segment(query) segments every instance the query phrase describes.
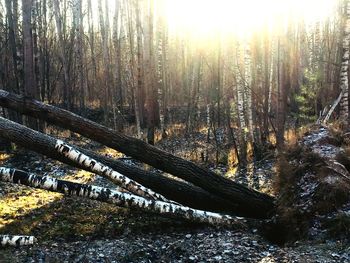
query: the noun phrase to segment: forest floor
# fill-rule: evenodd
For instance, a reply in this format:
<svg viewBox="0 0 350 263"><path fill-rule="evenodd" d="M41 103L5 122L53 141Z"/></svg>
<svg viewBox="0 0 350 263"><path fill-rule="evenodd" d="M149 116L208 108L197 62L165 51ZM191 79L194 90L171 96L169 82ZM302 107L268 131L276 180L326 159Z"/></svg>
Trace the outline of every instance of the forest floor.
<svg viewBox="0 0 350 263"><path fill-rule="evenodd" d="M343 239L325 237L293 242L281 247L269 242L260 235L258 229L227 229L192 223L129 210L98 202L84 199L67 197L49 192L6 183L0 183L0 234L24 234L37 236L38 243L32 246L16 248L0 248L0 262L262 262L350 262L350 244ZM183 137L180 128L165 140L158 143L159 147L190 160L201 162L208 156L208 168L215 170L239 182L273 195L272 182L275 175L274 162L271 158L248 166L247 170L239 173L227 165L231 157L222 149L216 153L216 144L225 145L223 131L218 130L216 141L213 137L208 144L205 129ZM47 175L83 183L112 187L111 183L99 176L67 166L24 149L17 149L10 154L0 154L0 164L43 175ZM126 162L137 165L141 164L118 153L75 135L66 140L81 146L89 147L104 154L122 158ZM68 135L59 133L62 138ZM214 159L220 163L215 164Z"/></svg>

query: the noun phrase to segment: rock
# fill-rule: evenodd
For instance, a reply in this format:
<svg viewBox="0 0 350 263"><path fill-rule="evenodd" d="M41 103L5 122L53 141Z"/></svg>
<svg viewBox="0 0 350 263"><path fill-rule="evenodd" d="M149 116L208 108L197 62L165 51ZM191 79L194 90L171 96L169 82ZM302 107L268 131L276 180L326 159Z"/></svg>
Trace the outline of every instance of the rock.
<svg viewBox="0 0 350 263"><path fill-rule="evenodd" d="M222 256L218 255L219 256L215 256L214 259L218 261L221 260L222 260Z"/></svg>

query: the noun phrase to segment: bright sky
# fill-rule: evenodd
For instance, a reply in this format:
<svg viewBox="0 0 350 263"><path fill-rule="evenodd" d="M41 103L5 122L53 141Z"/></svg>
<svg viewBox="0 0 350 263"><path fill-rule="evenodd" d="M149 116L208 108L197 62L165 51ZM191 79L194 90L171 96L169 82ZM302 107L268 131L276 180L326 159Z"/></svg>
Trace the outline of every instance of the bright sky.
<svg viewBox="0 0 350 263"><path fill-rule="evenodd" d="M176 31L180 30L189 33L200 35L205 35L217 31L224 33L231 33L243 35L247 32L257 31L267 24L272 28L276 29L279 26L284 25L288 16L295 20L303 19L307 25L323 19L334 14L335 7L338 1L336 0L164 0L166 14L171 30Z"/></svg>

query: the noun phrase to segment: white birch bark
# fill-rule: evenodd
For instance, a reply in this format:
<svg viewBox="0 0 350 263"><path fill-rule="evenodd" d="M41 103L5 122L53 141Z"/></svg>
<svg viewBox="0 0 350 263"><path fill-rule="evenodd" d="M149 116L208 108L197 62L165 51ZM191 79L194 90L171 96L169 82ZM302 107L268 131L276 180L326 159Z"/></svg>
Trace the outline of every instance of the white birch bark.
<svg viewBox="0 0 350 263"><path fill-rule="evenodd" d="M58 179L47 176L39 176L27 173L23 171L4 167L0 167L0 181L8 182L25 185L54 192L62 193L66 195L82 197L103 202L115 204L121 207L136 208L148 212L166 215L198 222L207 223L215 225L231 225L244 226L245 220L242 218L194 209L176 204L161 201L151 200L135 195L127 193L123 193L112 189L90 185L86 185Z"/></svg>
<svg viewBox="0 0 350 263"><path fill-rule="evenodd" d="M37 241L35 237L33 236L14 235L0 235L0 245L3 246L17 246L32 245Z"/></svg>
<svg viewBox="0 0 350 263"><path fill-rule="evenodd" d="M157 46L158 50L157 55L157 75L158 83L157 87L159 112L160 126L162 137L165 131L165 127L164 123L165 119L164 114L164 104L163 91L165 86L164 83L164 76L163 59L163 55L164 49L163 51L164 44L163 46L164 35L163 37L164 31L164 24L163 19L160 14L158 14L158 18L157 25L158 29L157 36Z"/></svg>
<svg viewBox="0 0 350 263"><path fill-rule="evenodd" d="M209 157L210 138L211 121L211 115L210 117L211 111L211 105L209 102L206 107L206 116L207 132L207 136L206 147L206 151L205 162L207 162Z"/></svg>
<svg viewBox="0 0 350 263"><path fill-rule="evenodd" d="M237 90L237 105L239 120L241 130L245 138L246 128L247 130L246 123L244 113L244 92L243 83L240 70L240 59L241 61L240 52L240 47L238 43L237 44L237 53L235 69L236 82L237 86L236 88Z"/></svg>
<svg viewBox="0 0 350 263"><path fill-rule="evenodd" d="M251 66L251 56L250 45L248 41L247 41L245 49L244 63L245 67L244 72L245 70L245 80L246 100L248 118L249 140L253 143L254 142L253 125L253 121L252 100L252 87Z"/></svg>
<svg viewBox="0 0 350 263"><path fill-rule="evenodd" d="M343 96L343 91L342 89L338 97L334 102L328 112L323 121L323 123L327 123L330 117L341 100Z"/></svg>
<svg viewBox="0 0 350 263"><path fill-rule="evenodd" d="M244 112L244 81L242 78L240 70L241 59L240 46L238 42L237 41L236 50L236 58L234 71L236 80L237 103L237 111L239 127L239 159L241 163L240 162L241 167L246 165L247 155L247 150L246 141L247 137L246 133L247 131L247 127Z"/></svg>
<svg viewBox="0 0 350 263"><path fill-rule="evenodd" d="M60 140L57 139L55 147L57 151L65 156L74 162L78 163L83 166L91 168L91 170L100 175L111 180L122 187L137 195L142 196L149 199L160 200L170 202L166 198L159 194L149 189L121 174L115 171L109 167L97 161L82 153Z"/></svg>
<svg viewBox="0 0 350 263"><path fill-rule="evenodd" d="M211 109L211 105L209 102L206 107L206 114L207 130L208 128L207 133L207 141L209 144L210 132L211 122L211 118L210 113L211 115L210 107Z"/></svg>
<svg viewBox="0 0 350 263"><path fill-rule="evenodd" d="M347 0L345 6L345 28L343 42L343 53L341 69L340 78L340 87L342 94L343 92L342 97L340 103L340 118L347 123L348 123L349 114L348 93L349 88L348 79L349 60L350 50L350 46L349 48L350 42L350 0Z"/></svg>

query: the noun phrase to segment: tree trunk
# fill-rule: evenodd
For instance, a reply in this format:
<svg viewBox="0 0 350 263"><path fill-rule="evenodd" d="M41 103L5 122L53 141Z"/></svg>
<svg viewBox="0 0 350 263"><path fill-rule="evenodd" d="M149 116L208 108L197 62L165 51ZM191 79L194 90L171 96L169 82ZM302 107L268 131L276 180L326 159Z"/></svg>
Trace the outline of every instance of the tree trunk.
<svg viewBox="0 0 350 263"><path fill-rule="evenodd" d="M13 235L0 235L0 246L17 246L15 247L26 245L31 245L35 243L36 242L36 238L32 236Z"/></svg>
<svg viewBox="0 0 350 263"><path fill-rule="evenodd" d="M17 93L21 93L20 82L20 78L21 76L19 68L19 64L21 64L19 61L19 56L18 54L19 50L17 49L18 41L16 38L16 33L15 33L18 29L16 26L17 23L15 18L18 17L14 14L15 10L12 11L11 2L13 2L13 7L17 6L17 3L10 0L5 1L6 12L6 16L8 27L8 36L9 48L11 49L12 63L12 72L14 80L14 84L9 86L7 90L13 91ZM21 123L22 119L20 115L15 112L10 110L8 113L10 119Z"/></svg>
<svg viewBox="0 0 350 263"><path fill-rule="evenodd" d="M241 218L193 209L180 205L159 201L151 200L131 194L107 188L90 185L86 185L58 179L47 176L41 176L30 174L20 170L10 168L0 167L0 181L20 184L36 188L60 193L71 196L76 196L113 204L121 207L134 208L147 212L155 213L177 218L181 218L196 222L207 223L215 225L229 225L244 226L245 221Z"/></svg>
<svg viewBox="0 0 350 263"><path fill-rule="evenodd" d="M144 76L143 65L142 36L141 20L140 15L141 17L139 5L141 4L137 0L135 4L136 14L136 23L137 45L137 83L136 90L134 87L134 108L136 121L137 133L139 139L143 138L141 134L141 129L144 125L144 80L143 82Z"/></svg>
<svg viewBox="0 0 350 263"><path fill-rule="evenodd" d="M340 103L340 117L347 126L349 123L349 105L348 101L349 97L349 77L348 77L350 50L350 0L345 0L345 10L344 14L345 18L345 23L343 43L343 53L341 69L340 78L340 88L342 93L342 97Z"/></svg>
<svg viewBox="0 0 350 263"><path fill-rule="evenodd" d="M24 114L39 118L60 126L71 130L113 148L159 169L174 175L196 185L237 205L237 213L243 215L254 217L268 217L274 208L273 198L267 195L245 187L230 180L218 175L212 171L206 170L191 162L161 150L142 141L122 134L65 110L7 92L0 89L0 106L14 109Z"/></svg>
<svg viewBox="0 0 350 263"><path fill-rule="evenodd" d="M121 43L122 41L119 26L119 19L121 16L121 5L120 1L116 1L115 5L115 9L113 21L113 40L116 58L115 59L115 78L116 84L115 86L116 104L118 106L118 110L121 111L123 104L122 80L122 62ZM118 111L118 130L122 130L123 124L121 118L121 112L119 113Z"/></svg>
<svg viewBox="0 0 350 263"><path fill-rule="evenodd" d="M240 164L239 162L240 167L245 167L247 164L247 127L245 118L244 101L244 81L242 78L240 70L241 60L241 50L240 52L241 47L240 47L239 43L237 43L236 48L236 54L235 77L236 81L237 103L237 113L238 117L239 135L239 156Z"/></svg>
<svg viewBox="0 0 350 263"><path fill-rule="evenodd" d="M333 103L326 115L322 121L322 122L326 124L328 121L333 112L340 102L344 94L343 95L343 91L342 89L338 97Z"/></svg>
<svg viewBox="0 0 350 263"><path fill-rule="evenodd" d="M108 44L109 46L109 21L108 14L109 10L107 8L109 3L105 0L105 9L103 12L102 0L98 0L98 4L99 22L100 26L101 38L102 55L103 67L103 79L102 83L104 88L104 93L102 99L101 97L105 113L104 118L105 116L105 123L108 123L108 117L111 104L112 96L113 96L110 91L111 80L110 67L110 58Z"/></svg>
<svg viewBox="0 0 350 263"><path fill-rule="evenodd" d="M84 54L83 35L83 21L82 4L82 0L76 0L72 2L73 14L73 28L72 34L75 39L74 44L74 52L76 59L77 88L74 93L79 95L78 101L81 109L85 108L85 85L84 79L85 81L84 74L84 62L83 58Z"/></svg>
<svg viewBox="0 0 350 263"><path fill-rule="evenodd" d="M233 213L237 210L236 206L221 198L211 194L198 187L189 184L185 182L169 178L157 173L152 173L141 169L134 165L125 164L124 162L100 155L94 152L77 147L74 148L119 172L160 194L171 200L178 202L184 205L198 209L216 212ZM4 138L16 144L67 164L92 172L94 172L90 166L83 166L79 163L73 161L58 152L55 148L57 139L33 130L17 123L1 118L0 121L0 137ZM190 192L191 198L187 198Z"/></svg>
<svg viewBox="0 0 350 263"><path fill-rule="evenodd" d="M244 58L244 71L245 85L244 85L246 93L245 96L246 101L246 105L248 120L249 142L251 145L252 149L254 149L254 140L253 119L252 98L252 90L253 86L252 83L251 62L251 49L250 45L249 40L245 43Z"/></svg>
<svg viewBox="0 0 350 263"><path fill-rule="evenodd" d="M269 137L269 118L270 100L271 86L270 84L272 79L272 75L271 72L273 72L273 45L271 44L271 49L270 47L269 40L267 36L266 36L264 40L264 51L263 55L264 63L263 69L264 67L264 94L263 115L263 124L262 139L263 143L267 142L267 141ZM273 39L271 39L271 43L272 43L273 43Z"/></svg>
<svg viewBox="0 0 350 263"><path fill-rule="evenodd" d="M56 140L56 144L55 147L58 152L62 154L75 163L79 164L83 167L91 169L93 172L98 174L109 179L115 183L126 189L132 193L152 200L160 200L164 201L169 202L166 198L141 185L125 176L115 171L109 167L101 163L82 153L60 140Z"/></svg>
<svg viewBox="0 0 350 263"><path fill-rule="evenodd" d="M66 55L66 46L63 34L62 27L62 20L60 8L60 2L57 0L53 0L53 3L55 18L57 32L59 45L59 54L63 69L63 105L69 109L71 108L70 87L70 79L67 60Z"/></svg>
<svg viewBox="0 0 350 263"><path fill-rule="evenodd" d="M216 93L217 109L217 127L219 128L221 125L220 118L221 120L221 98L222 82L221 78L223 77L224 70L220 68L222 67L221 63L222 64L221 60L222 60L221 56L222 51L221 50L221 38L220 34L218 34L217 39L218 43L216 44L218 45L217 50L217 57L216 70L217 74L215 82ZM213 127L215 128L214 124ZM216 132L215 135L216 137Z"/></svg>
<svg viewBox="0 0 350 263"><path fill-rule="evenodd" d="M160 129L161 137L162 139L166 137L165 124L164 105L165 77L164 61L163 59L165 50L164 49L165 30L164 25L164 18L159 13L157 16L157 48L156 52L157 72L157 96L159 112Z"/></svg>
<svg viewBox="0 0 350 263"><path fill-rule="evenodd" d="M188 133L192 132L194 124L193 118L194 98L193 100L195 93L195 85L194 87L195 79L195 70L194 61L193 61L188 68L186 74L189 77L186 77L186 83L187 91L186 91L188 99L187 103L186 124L186 132Z"/></svg>
<svg viewBox="0 0 350 263"><path fill-rule="evenodd" d="M155 127L157 119L156 109L157 107L157 88L155 84L155 72L154 47L153 43L154 35L153 29L154 5L154 0L148 0L147 3L146 14L144 17L145 21L145 25L143 29L144 35L144 53L143 51L144 59L144 80L146 95L146 106L145 104L147 114L146 118L147 122L147 140L149 144L154 145L155 143Z"/></svg>
<svg viewBox="0 0 350 263"><path fill-rule="evenodd" d="M289 89L290 83L290 79L289 75L290 73L288 64L287 59L288 61L288 54L285 43L285 39L279 40L278 45L278 74L277 72L278 78L277 111L277 116L276 120L277 124L276 143L278 148L281 149L284 144L285 120L286 121L287 97L287 92Z"/></svg>
<svg viewBox="0 0 350 263"><path fill-rule="evenodd" d="M18 29L15 25L16 24L13 17L13 14L11 6L11 0L6 0L5 2L6 10L6 14L8 26L8 39L11 50L12 59L13 67L13 73L15 80L14 90L17 92L20 92L19 76L18 67L19 62L18 61L17 48L17 44L15 30L19 30Z"/></svg>
<svg viewBox="0 0 350 263"><path fill-rule="evenodd" d="M34 66L33 42L31 17L32 9L32 4L33 4L32 0L22 0L23 26L23 39L24 61L24 88L26 96L37 99L38 98L37 85L35 77ZM28 126L34 129L38 129L38 122L35 118L28 117Z"/></svg>
<svg viewBox="0 0 350 263"><path fill-rule="evenodd" d="M87 5L87 16L88 24L89 40L90 52L92 68L92 74L91 83L88 87L88 96L86 96L90 99L93 98L93 90L92 90L95 85L97 78L97 68L96 63L95 46L94 35L95 35L94 31L92 9L92 5L91 0L88 0Z"/></svg>
<svg viewBox="0 0 350 263"><path fill-rule="evenodd" d="M231 109L231 102L229 98L227 98L226 101L226 111L227 111L226 115L227 127L229 134L229 139L230 145L234 146L229 148L233 148L235 155L237 158L237 162L240 163L239 157L240 158L239 154L238 147L235 136L233 126L232 128L231 121L231 112L235 111L233 110L235 109ZM230 165L232 165L231 163Z"/></svg>

